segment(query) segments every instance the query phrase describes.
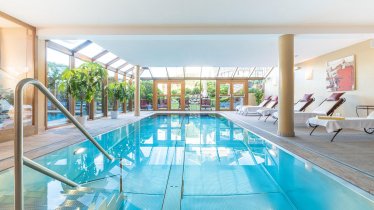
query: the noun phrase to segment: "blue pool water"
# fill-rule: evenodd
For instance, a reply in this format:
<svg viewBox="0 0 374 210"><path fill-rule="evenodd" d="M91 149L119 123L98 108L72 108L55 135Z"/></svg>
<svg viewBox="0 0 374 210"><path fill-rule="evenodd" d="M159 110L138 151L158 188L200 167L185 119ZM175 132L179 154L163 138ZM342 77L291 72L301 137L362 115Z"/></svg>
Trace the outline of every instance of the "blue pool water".
<svg viewBox="0 0 374 210"><path fill-rule="evenodd" d="M53 113L55 112L49 112L47 116L48 117L48 121L52 121L56 120L67 119L63 113L59 112Z"/></svg>
<svg viewBox="0 0 374 210"><path fill-rule="evenodd" d="M36 159L37 162L87 187L77 190L25 167L25 209L80 209L97 208L104 203L114 209L251 209L314 209L374 209L373 198L338 178L319 168L278 148L252 133L217 115L155 115L96 137L99 143L115 157L116 161L109 161L88 141L67 147ZM0 209L12 209L13 195L13 170L7 170L0 173Z"/></svg>

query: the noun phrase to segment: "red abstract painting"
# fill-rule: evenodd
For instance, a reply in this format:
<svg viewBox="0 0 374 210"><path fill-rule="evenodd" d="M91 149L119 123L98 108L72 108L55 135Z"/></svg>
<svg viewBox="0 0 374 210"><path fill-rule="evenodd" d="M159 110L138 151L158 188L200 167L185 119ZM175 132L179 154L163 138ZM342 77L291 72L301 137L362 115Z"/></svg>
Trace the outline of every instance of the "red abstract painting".
<svg viewBox="0 0 374 210"><path fill-rule="evenodd" d="M353 54L352 56L348 56L344 58L338 59L327 63L327 67L326 72L327 73L326 80L327 84L326 87L328 91L350 91L355 89L355 60Z"/></svg>

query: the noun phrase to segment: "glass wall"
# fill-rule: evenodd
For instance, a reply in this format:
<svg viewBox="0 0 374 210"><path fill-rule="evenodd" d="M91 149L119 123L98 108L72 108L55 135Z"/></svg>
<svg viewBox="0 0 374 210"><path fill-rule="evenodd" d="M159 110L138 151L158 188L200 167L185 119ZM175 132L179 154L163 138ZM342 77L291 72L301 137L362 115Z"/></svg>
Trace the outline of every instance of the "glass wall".
<svg viewBox="0 0 374 210"><path fill-rule="evenodd" d="M167 99L168 91L168 84L166 83L158 83L157 86L157 109L160 110L167 110L168 108L168 97Z"/></svg>
<svg viewBox="0 0 374 210"><path fill-rule="evenodd" d="M186 80L185 83L185 109L188 110L195 111L199 111L200 109L200 100L201 94L200 96L201 90L201 81L199 80Z"/></svg>
<svg viewBox="0 0 374 210"><path fill-rule="evenodd" d="M69 110L69 98L67 93L59 90L58 86L59 87L61 79L62 72L66 69L68 69L70 64L70 57L67 55L49 48L48 47L46 53L47 59L47 87L52 93L60 102L63 106ZM67 123L67 119L63 113L58 109L47 99L47 127L59 125Z"/></svg>
<svg viewBox="0 0 374 210"><path fill-rule="evenodd" d="M201 83L202 84L201 87L201 110L216 110L215 105L216 107L216 81L214 80L202 80Z"/></svg>
<svg viewBox="0 0 374 210"><path fill-rule="evenodd" d="M170 97L171 99L170 104L171 102L171 110L181 110L182 106L181 101L181 95L182 83L180 82L172 82L170 85L171 93Z"/></svg>
<svg viewBox="0 0 374 210"><path fill-rule="evenodd" d="M14 127L14 91L17 83L24 78L33 78L34 76L34 32L31 30L5 19L0 17L0 130L10 129ZM32 86L28 86L24 93L24 125L33 125L33 115L34 89Z"/></svg>
<svg viewBox="0 0 374 210"><path fill-rule="evenodd" d="M153 101L153 80L141 80L140 85L141 85L140 92L141 101L140 102L140 106L141 110L151 110L153 109L152 105Z"/></svg>

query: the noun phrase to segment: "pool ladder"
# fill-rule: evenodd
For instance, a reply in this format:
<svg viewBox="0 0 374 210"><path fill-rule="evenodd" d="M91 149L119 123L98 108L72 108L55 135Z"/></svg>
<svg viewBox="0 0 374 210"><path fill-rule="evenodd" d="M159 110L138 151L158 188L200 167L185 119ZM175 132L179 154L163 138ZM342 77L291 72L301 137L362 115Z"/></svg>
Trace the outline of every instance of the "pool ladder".
<svg viewBox="0 0 374 210"><path fill-rule="evenodd" d="M72 123L76 127L81 131L88 140L92 142L100 152L104 154L108 159L113 160L113 157L106 151L100 145L88 132L69 112L54 96L42 83L37 80L29 78L27 78L20 81L17 85L15 93L15 130L14 153L14 177L15 185L14 189L15 197L15 210L21 210L24 208L23 203L24 203L23 190L23 164L48 176L53 178L70 186L75 187L80 185L71 180L43 166L28 158L23 156L23 110L23 91L25 86L29 85L33 85L37 88L60 110Z"/></svg>

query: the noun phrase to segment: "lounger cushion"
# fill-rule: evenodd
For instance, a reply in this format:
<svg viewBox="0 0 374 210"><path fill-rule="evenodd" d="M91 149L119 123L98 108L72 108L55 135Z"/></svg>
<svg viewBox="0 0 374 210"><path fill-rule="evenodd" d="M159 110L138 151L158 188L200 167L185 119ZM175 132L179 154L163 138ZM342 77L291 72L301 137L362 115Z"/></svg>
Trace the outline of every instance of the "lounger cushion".
<svg viewBox="0 0 374 210"><path fill-rule="evenodd" d="M273 108L274 108L274 106L279 102L277 101L272 101L274 100L270 101L268 104L267 103L265 107L270 109Z"/></svg>
<svg viewBox="0 0 374 210"><path fill-rule="evenodd" d="M263 100L265 101L266 99L266 101L271 100L272 97L270 96L265 96Z"/></svg>
<svg viewBox="0 0 374 210"><path fill-rule="evenodd" d="M312 96L314 95L312 94L304 94L303 98L299 101L302 102L306 102L310 101Z"/></svg>
<svg viewBox="0 0 374 210"><path fill-rule="evenodd" d="M334 93L327 98L326 101L335 101L339 100L342 95L345 93L343 92L339 93Z"/></svg>
<svg viewBox="0 0 374 210"><path fill-rule="evenodd" d="M294 111L301 111L301 109L309 102L307 101L302 101L300 100L299 102L294 105Z"/></svg>
<svg viewBox="0 0 374 210"><path fill-rule="evenodd" d="M336 101L326 101L328 100L325 101L318 107L311 112L321 114L327 115L328 111L329 111L336 105Z"/></svg>
<svg viewBox="0 0 374 210"><path fill-rule="evenodd" d="M261 102L258 106L259 107L264 107L269 101L270 100L265 100Z"/></svg>

